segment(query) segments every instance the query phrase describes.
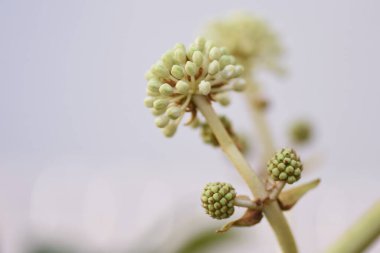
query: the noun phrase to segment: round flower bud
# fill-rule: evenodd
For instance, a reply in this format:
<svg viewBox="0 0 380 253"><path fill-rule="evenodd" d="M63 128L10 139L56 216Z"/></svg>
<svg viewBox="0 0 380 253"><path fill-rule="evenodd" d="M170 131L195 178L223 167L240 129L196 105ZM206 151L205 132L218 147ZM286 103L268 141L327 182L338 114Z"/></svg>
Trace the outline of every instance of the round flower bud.
<svg viewBox="0 0 380 253"><path fill-rule="evenodd" d="M228 106L230 104L230 100L227 94L225 93L219 93L214 96L215 101L217 101L220 105L224 106Z"/></svg>
<svg viewBox="0 0 380 253"><path fill-rule="evenodd" d="M174 136L175 133L177 129L177 126L174 124L170 124L172 123L168 124L165 128L162 129L163 134L167 137L169 138L170 137Z"/></svg>
<svg viewBox="0 0 380 253"><path fill-rule="evenodd" d="M219 182L215 183L211 183L207 184L203 190L201 198L202 205L208 215L215 219L225 219L230 217L234 212L234 202L236 195L235 190L231 184L228 183Z"/></svg>
<svg viewBox="0 0 380 253"><path fill-rule="evenodd" d="M294 143L302 144L306 143L311 139L312 135L312 128L310 123L306 121L300 120L298 120L292 124L289 130L289 134L291 139Z"/></svg>
<svg viewBox="0 0 380 253"><path fill-rule="evenodd" d="M211 86L210 82L206 81L201 81L199 85L199 89L200 93L204 95L208 95L209 94L211 90Z"/></svg>
<svg viewBox="0 0 380 253"><path fill-rule="evenodd" d="M152 92L158 92L159 88L160 88L161 84L158 80L153 79L149 81L148 84L148 90Z"/></svg>
<svg viewBox="0 0 380 253"><path fill-rule="evenodd" d="M228 65L223 69L222 74L222 76L227 79L232 78L235 74L235 67L232 65Z"/></svg>
<svg viewBox="0 0 380 253"><path fill-rule="evenodd" d="M183 67L182 67L178 65L174 65L173 67L172 65L171 72L172 76L173 76L177 79L182 79L184 76L184 72Z"/></svg>
<svg viewBox="0 0 380 253"><path fill-rule="evenodd" d="M156 64L155 65L152 70L154 74L156 74L158 76L163 77L167 77L169 75L169 71L168 70L165 66L163 62L159 62Z"/></svg>
<svg viewBox="0 0 380 253"><path fill-rule="evenodd" d="M233 89L238 92L244 91L246 87L246 81L244 79L240 78L239 79L235 79L237 80L233 82Z"/></svg>
<svg viewBox="0 0 380 253"><path fill-rule="evenodd" d="M174 59L179 63L184 64L186 61L186 52L184 48L183 46L183 48L179 46L175 49L174 54Z"/></svg>
<svg viewBox="0 0 380 253"><path fill-rule="evenodd" d="M185 70L187 74L191 76L195 76L195 75L197 71L197 66L195 65L196 64L190 61L187 61L185 66Z"/></svg>
<svg viewBox="0 0 380 253"><path fill-rule="evenodd" d="M192 56L192 60L197 66L201 66L203 61L203 54L199 51L195 51Z"/></svg>
<svg viewBox="0 0 380 253"><path fill-rule="evenodd" d="M166 108L169 103L170 102L166 99L158 99L154 101L153 105L156 110L162 110L166 109Z"/></svg>
<svg viewBox="0 0 380 253"><path fill-rule="evenodd" d="M173 106L171 107L169 107L166 112L169 118L174 120L180 117L181 116L181 112L182 112L180 108L181 107Z"/></svg>
<svg viewBox="0 0 380 253"><path fill-rule="evenodd" d="M276 153L272 159L267 163L267 170L270 176L276 181L284 181L291 184L299 180L301 176L301 173L303 169L303 165L300 159L296 153L293 149L285 148L280 151Z"/></svg>
<svg viewBox="0 0 380 253"><path fill-rule="evenodd" d="M174 90L172 86L166 83L162 85L161 85L159 89L160 94L164 96L170 96L173 92Z"/></svg>
<svg viewBox="0 0 380 253"><path fill-rule="evenodd" d="M218 60L221 56L221 52L219 48L218 47L214 47L210 50L209 57L212 60Z"/></svg>
<svg viewBox="0 0 380 253"><path fill-rule="evenodd" d="M148 108L152 108L153 106L153 104L155 100L155 98L151 97L146 97L144 100L144 105Z"/></svg>
<svg viewBox="0 0 380 253"><path fill-rule="evenodd" d="M219 72L220 66L219 62L216 60L215 60L211 62L208 68L208 72L209 74L214 75Z"/></svg>
<svg viewBox="0 0 380 253"><path fill-rule="evenodd" d="M167 51L161 58L161 59L164 64L166 68L170 69L173 64L173 53L170 49L170 51Z"/></svg>
<svg viewBox="0 0 380 253"><path fill-rule="evenodd" d="M163 128L168 125L169 121L169 119L166 115L162 115L162 116L156 118L155 121L156 126L160 128Z"/></svg>
<svg viewBox="0 0 380 253"><path fill-rule="evenodd" d="M188 83L185 81L179 80L181 81L178 81L175 87L176 87L177 91L181 94L182 94L186 95L188 92L190 87Z"/></svg>
<svg viewBox="0 0 380 253"><path fill-rule="evenodd" d="M195 41L195 42L200 50L203 50L205 45L206 41L203 37L198 37Z"/></svg>
<svg viewBox="0 0 380 253"><path fill-rule="evenodd" d="M222 68L226 66L234 63L235 61L233 56L229 55L224 55L222 56L221 57L219 61L221 66L221 68Z"/></svg>

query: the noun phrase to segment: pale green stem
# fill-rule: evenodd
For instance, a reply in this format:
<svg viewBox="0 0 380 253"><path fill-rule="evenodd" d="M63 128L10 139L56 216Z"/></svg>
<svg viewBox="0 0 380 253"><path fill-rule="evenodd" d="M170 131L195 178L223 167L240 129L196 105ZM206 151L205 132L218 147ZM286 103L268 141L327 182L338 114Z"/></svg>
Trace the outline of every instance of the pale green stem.
<svg viewBox="0 0 380 253"><path fill-rule="evenodd" d="M254 202L250 200L240 199L236 198L234 201L234 204L235 206L244 207L251 209L260 209L261 207Z"/></svg>
<svg viewBox="0 0 380 253"><path fill-rule="evenodd" d="M258 138L260 138L260 141L263 146L263 162L268 161L272 157L276 150L274 144L267 121L263 112L263 109L258 107L257 102L258 104L257 97L259 94L258 88L248 77L246 81L250 83L249 84L246 93L251 109L251 113L258 133Z"/></svg>
<svg viewBox="0 0 380 253"><path fill-rule="evenodd" d="M276 184L276 188L271 192L270 191L269 198L272 200L276 200L284 187L286 184L286 182L285 181L281 181Z"/></svg>
<svg viewBox="0 0 380 253"><path fill-rule="evenodd" d="M234 142L228 134L218 116L205 96L197 95L193 95L193 101L199 110L204 116L217 139L222 149L249 187L253 195L257 198L262 199L266 199L268 196L263 183L252 169L249 164L236 146ZM295 241L289 226L277 202L275 201L271 201L263 206L263 211L276 235L283 252L288 253L296 253L297 249Z"/></svg>
<svg viewBox="0 0 380 253"><path fill-rule="evenodd" d="M328 253L358 253L362 252L373 242L379 237L380 233L380 200L379 200L354 224L325 252Z"/></svg>

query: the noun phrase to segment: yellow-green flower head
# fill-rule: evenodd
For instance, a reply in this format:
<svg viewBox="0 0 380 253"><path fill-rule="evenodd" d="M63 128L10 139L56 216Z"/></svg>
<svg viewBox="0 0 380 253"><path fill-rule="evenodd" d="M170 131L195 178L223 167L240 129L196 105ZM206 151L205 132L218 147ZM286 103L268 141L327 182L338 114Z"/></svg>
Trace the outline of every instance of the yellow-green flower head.
<svg viewBox="0 0 380 253"><path fill-rule="evenodd" d="M266 23L262 20L246 13L237 13L229 17L215 21L209 25L206 31L206 36L221 45L226 46L229 51L238 59L238 62L248 67L262 65L274 70L282 70L278 63L279 59L282 54L282 49L276 35Z"/></svg>
<svg viewBox="0 0 380 253"><path fill-rule="evenodd" d="M201 198L202 204L207 214L216 219L225 219L230 217L234 212L234 203L236 196L235 190L231 184L227 183L219 182L214 183L208 183L203 190Z"/></svg>
<svg viewBox="0 0 380 253"><path fill-rule="evenodd" d="M284 181L290 184L292 184L300 179L303 169L303 165L300 159L294 150L288 148L284 148L275 154L273 158L267 163L267 170L272 179L276 181Z"/></svg>
<svg viewBox="0 0 380 253"><path fill-rule="evenodd" d="M216 101L223 105L229 105L228 92L232 90L239 91L243 91L245 87L245 80L241 78L243 67L237 64L235 58L227 52L225 48L215 46L214 43L203 38L197 38L196 41L187 48L182 44L176 44L175 47L166 52L156 64L147 72L146 77L148 81L147 96L144 101L145 106L151 109L152 113L156 118L155 122L158 127L163 129L163 133L168 137L173 136L186 111L191 112L193 120L196 115L196 107L192 101L193 95L202 95L207 97L211 101Z"/></svg>
<svg viewBox="0 0 380 253"><path fill-rule="evenodd" d="M294 143L301 144L307 143L311 139L312 135L312 127L310 122L303 120L300 120L293 122L291 126L290 125L289 134L291 139Z"/></svg>

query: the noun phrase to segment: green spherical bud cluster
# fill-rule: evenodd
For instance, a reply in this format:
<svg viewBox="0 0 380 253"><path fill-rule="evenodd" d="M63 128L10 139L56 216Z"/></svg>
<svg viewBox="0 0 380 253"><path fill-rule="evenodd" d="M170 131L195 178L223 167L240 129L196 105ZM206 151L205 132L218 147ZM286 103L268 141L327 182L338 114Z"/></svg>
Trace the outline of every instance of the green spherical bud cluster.
<svg viewBox="0 0 380 253"><path fill-rule="evenodd" d="M210 183L206 185L202 193L201 199L202 205L206 211L207 214L216 219L225 219L230 217L234 212L234 202L236 195L235 190L231 184L220 182L215 183Z"/></svg>
<svg viewBox="0 0 380 253"><path fill-rule="evenodd" d="M299 120L299 121L294 122L291 126L289 130L290 137L293 142L295 143L302 144L307 142L311 139L312 133L312 128L310 123L306 121Z"/></svg>
<svg viewBox="0 0 380 253"><path fill-rule="evenodd" d="M303 170L303 165L300 159L294 150L289 148L285 148L280 151L276 153L272 159L267 163L267 170L270 176L276 181L284 181L290 184L292 184L300 179L302 170Z"/></svg>
<svg viewBox="0 0 380 253"><path fill-rule="evenodd" d="M199 38L187 48L182 44L176 44L175 47L163 54L161 58L145 75L148 81L147 88L147 96L144 101L145 106L149 108L153 115L157 117L155 121L157 127L162 128L164 134L169 137L174 135L176 129L186 112L190 112L194 113L195 107L192 101L192 95L201 95L206 96L210 101L214 101L227 106L230 102L227 93L232 90L240 92L245 88L245 81L241 78L243 71L243 67L236 64L235 58L229 54L225 48L215 46L214 43L203 38Z"/></svg>

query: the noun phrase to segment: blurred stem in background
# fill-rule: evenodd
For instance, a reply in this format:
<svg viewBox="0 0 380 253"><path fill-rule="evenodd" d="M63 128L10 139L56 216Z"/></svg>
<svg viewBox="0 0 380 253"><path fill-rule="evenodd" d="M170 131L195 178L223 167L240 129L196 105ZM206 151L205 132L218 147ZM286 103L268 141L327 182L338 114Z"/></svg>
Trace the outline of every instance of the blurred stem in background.
<svg viewBox="0 0 380 253"><path fill-rule="evenodd" d="M375 204L344 233L325 253L358 253L362 252L373 242L379 237L380 233L380 199Z"/></svg>

